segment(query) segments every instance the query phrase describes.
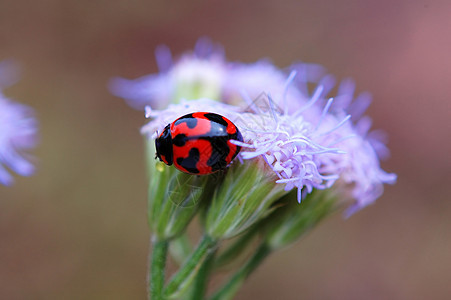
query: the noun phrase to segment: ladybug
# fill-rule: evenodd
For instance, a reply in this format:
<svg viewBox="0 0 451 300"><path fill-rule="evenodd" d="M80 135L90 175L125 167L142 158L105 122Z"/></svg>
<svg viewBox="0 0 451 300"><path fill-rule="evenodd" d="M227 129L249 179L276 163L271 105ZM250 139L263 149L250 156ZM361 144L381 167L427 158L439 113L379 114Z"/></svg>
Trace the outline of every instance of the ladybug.
<svg viewBox="0 0 451 300"><path fill-rule="evenodd" d="M242 135L236 126L229 120L221 115L209 112L196 112L182 116L166 126L163 131L155 141L156 151L156 156L163 162L168 165L173 165L179 170L185 173L203 175L212 173L225 168L236 156L240 152L241 147L231 143L231 140L243 141Z"/></svg>

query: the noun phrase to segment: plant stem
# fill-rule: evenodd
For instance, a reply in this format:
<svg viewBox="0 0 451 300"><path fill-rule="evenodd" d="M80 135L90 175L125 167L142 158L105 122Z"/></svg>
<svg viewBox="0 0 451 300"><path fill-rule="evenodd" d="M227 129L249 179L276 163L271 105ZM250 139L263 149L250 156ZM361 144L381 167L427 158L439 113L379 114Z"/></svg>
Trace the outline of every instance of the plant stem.
<svg viewBox="0 0 451 300"><path fill-rule="evenodd" d="M149 299L156 300L162 300L163 298L162 294L163 290L165 275L165 270L166 258L168 247L168 241L158 241L160 240L152 242L153 246L151 257L150 259L149 274L149 284L148 282L149 290L148 295Z"/></svg>
<svg viewBox="0 0 451 300"><path fill-rule="evenodd" d="M190 294L190 300L196 300L205 299L205 293L206 293L210 275L216 251L212 251L204 261L197 275L194 280Z"/></svg>
<svg viewBox="0 0 451 300"><path fill-rule="evenodd" d="M238 290L242 285L246 279L260 264L271 252L271 250L266 243L262 243L252 257L247 261L245 265L241 267L238 271L229 278L228 282L223 285L209 300L225 300L232 299Z"/></svg>
<svg viewBox="0 0 451 300"><path fill-rule="evenodd" d="M253 240L253 239L258 232L259 227L258 226L254 226L247 231L234 241L232 245L228 247L225 251L221 253L215 258L213 268L218 269L224 266L233 261L242 254L247 247Z"/></svg>
<svg viewBox="0 0 451 300"><path fill-rule="evenodd" d="M177 272L170 280L164 290L164 294L165 298L177 298L179 294L183 292L192 282L195 277L199 271L204 261L208 256L211 252L212 249L216 246L217 242L208 236L204 236L194 251Z"/></svg>

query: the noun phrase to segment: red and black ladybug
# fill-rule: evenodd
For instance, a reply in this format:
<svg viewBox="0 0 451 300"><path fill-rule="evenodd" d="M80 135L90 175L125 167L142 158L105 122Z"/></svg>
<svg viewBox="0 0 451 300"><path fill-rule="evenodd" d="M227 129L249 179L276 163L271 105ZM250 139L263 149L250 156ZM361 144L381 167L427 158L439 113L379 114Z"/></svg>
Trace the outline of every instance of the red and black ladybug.
<svg viewBox="0 0 451 300"><path fill-rule="evenodd" d="M243 141L242 135L236 126L229 120L223 116L209 112L196 112L182 116L166 126L163 131L155 141L156 149L156 156L167 165L173 165L179 170L186 173L202 175L212 173L225 168L234 159L241 149L241 147L231 143L231 140Z"/></svg>

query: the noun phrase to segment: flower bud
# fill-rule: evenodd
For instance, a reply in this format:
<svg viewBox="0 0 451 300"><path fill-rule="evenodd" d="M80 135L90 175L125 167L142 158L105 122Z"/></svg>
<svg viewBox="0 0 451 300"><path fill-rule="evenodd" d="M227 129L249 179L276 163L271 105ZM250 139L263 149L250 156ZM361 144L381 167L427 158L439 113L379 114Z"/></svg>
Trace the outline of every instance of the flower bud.
<svg viewBox="0 0 451 300"><path fill-rule="evenodd" d="M180 60L176 66L171 71L175 87L175 92L171 103L179 103L181 99L192 100L202 98L207 98L215 100L219 100L221 96L221 88L223 84L224 70L223 61L219 58L215 59L211 57L209 60L192 57L185 57Z"/></svg>
<svg viewBox="0 0 451 300"><path fill-rule="evenodd" d="M273 209L272 204L287 193L281 185L275 183L275 179L270 172L261 169L268 167L257 160L253 162L247 162L243 164L236 163L228 169L227 173L220 185L215 188L210 205L207 209L205 217L205 230L208 235L215 239L225 239L233 237L243 232L271 213Z"/></svg>
<svg viewBox="0 0 451 300"><path fill-rule="evenodd" d="M149 226L158 240L162 239L167 240L175 237L184 231L196 213L207 181L206 177L194 176L180 172L173 167L167 167L161 162L156 162L153 157L155 149L153 140L148 140L148 163L149 175L148 218Z"/></svg>
<svg viewBox="0 0 451 300"><path fill-rule="evenodd" d="M324 218L338 209L336 194L328 190L316 190L305 197L299 205L296 200L296 193L292 192L285 197L286 205L275 210L272 215L267 218L267 223L265 220L265 236L266 242L273 251L287 246L293 243L297 240L304 234L314 227Z"/></svg>

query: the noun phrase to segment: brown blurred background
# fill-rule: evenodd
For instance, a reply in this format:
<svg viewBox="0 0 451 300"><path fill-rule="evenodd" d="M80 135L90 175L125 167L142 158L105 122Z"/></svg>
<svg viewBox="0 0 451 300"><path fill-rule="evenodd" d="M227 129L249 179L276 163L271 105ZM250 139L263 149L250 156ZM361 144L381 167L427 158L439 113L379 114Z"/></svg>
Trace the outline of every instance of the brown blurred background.
<svg viewBox="0 0 451 300"><path fill-rule="evenodd" d="M371 91L375 99L370 109L376 127L389 131L392 157L383 168L399 174L399 182L393 187L389 187L377 203L345 221L338 214L325 222L295 246L273 256L251 277L236 299L451 299L451 140L450 135L451 55L451 1L361 1L357 0L281 1L276 0L214 1L164 1L124 0L116 1L0 0L0 59L13 58L22 64L22 81L5 91L11 97L35 108L41 125L41 144L35 153L38 160L38 173L31 178L19 178L12 188L0 187L0 299L144 299L149 231L146 226L146 185L143 162L143 143L138 131L144 120L142 113L128 108L123 101L110 95L105 87L108 79L117 75L132 78L157 71L153 53L156 46L165 42L176 54L192 48L198 36L207 36L224 45L228 59L250 62L269 56L277 66L284 67L297 60L322 64L339 78L354 77L359 91Z"/></svg>

